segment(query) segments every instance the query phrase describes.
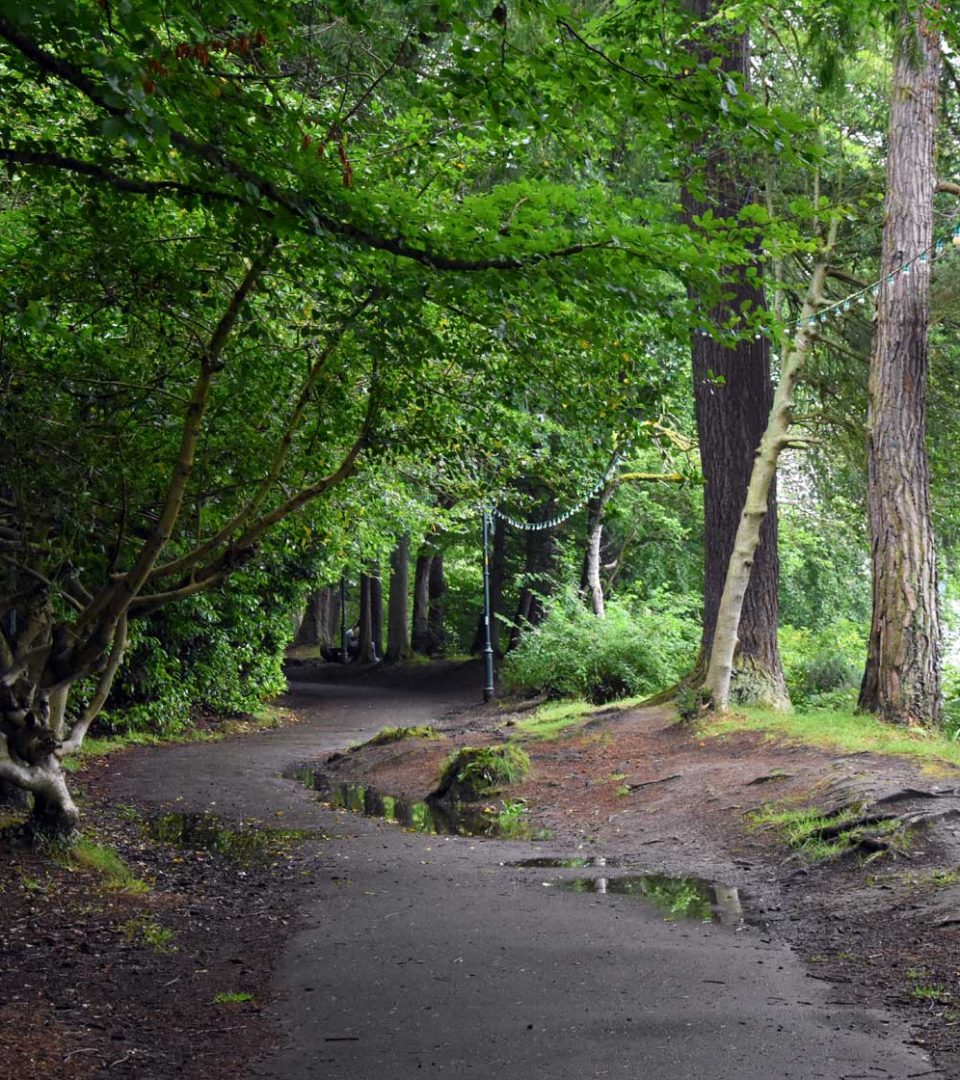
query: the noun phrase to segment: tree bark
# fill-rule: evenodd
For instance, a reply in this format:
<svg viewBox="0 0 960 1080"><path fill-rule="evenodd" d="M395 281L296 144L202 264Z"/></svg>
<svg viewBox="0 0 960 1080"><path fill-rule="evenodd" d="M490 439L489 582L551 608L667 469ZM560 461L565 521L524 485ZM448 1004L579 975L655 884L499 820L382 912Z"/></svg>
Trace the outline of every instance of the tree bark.
<svg viewBox="0 0 960 1080"><path fill-rule="evenodd" d="M867 659L858 706L895 723L914 725L939 724L941 717L940 635L934 534L930 515L929 472L925 445L930 261L915 258L932 244L937 96L941 59L938 37L919 9L903 11L899 25L892 82L881 284L872 347L867 428L869 521L872 545L872 617Z"/></svg>
<svg viewBox="0 0 960 1080"><path fill-rule="evenodd" d="M412 647L414 652L423 655L430 655L430 643L428 622L430 593L429 586L430 573L433 556L422 548L416 560L413 602Z"/></svg>
<svg viewBox="0 0 960 1080"><path fill-rule="evenodd" d="M730 349L704 335L694 333L691 345L695 408L704 486L704 613L699 666L705 665L711 653L722 591L755 458L773 402L768 336L742 340ZM740 624L732 694L736 700L790 708L777 643L779 575L776 481L769 486L768 502ZM736 218L743 206L752 201L752 185L741 164L725 146L707 142L698 147L697 157L706 163L702 199L685 187L681 199L688 223L709 210L718 218ZM757 263L758 278L748 279L740 268L730 269L724 291L729 297L703 314L705 324L719 326L743 314L767 309ZM722 70L749 82L750 42L746 34L717 41ZM717 0L687 0L689 7L700 20L712 16L719 5ZM705 61L714 58L713 50L703 49Z"/></svg>
<svg viewBox="0 0 960 1080"><path fill-rule="evenodd" d="M374 658L378 661L383 657L383 595L381 573L380 566L371 567L370 582L371 629Z"/></svg>
<svg viewBox="0 0 960 1080"><path fill-rule="evenodd" d="M391 574L389 586L387 643L386 660L391 663L400 662L409 658L411 651L408 626L409 558L409 535L404 535L399 540L391 556Z"/></svg>
<svg viewBox="0 0 960 1080"><path fill-rule="evenodd" d="M429 595L428 612L428 653L432 656L442 656L446 646L446 634L444 625L446 604L446 581L444 573L444 558L442 552L438 552L432 557L428 582Z"/></svg>

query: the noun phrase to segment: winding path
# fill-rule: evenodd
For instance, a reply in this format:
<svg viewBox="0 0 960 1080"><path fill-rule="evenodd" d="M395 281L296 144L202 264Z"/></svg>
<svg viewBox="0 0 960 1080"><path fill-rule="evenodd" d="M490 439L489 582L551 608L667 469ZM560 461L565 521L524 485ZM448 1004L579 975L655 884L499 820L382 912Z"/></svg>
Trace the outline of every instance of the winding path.
<svg viewBox="0 0 960 1080"><path fill-rule="evenodd" d="M477 697L458 670L448 665L415 690L386 674L367 681L294 683L283 704L302 715L302 724L214 744L190 744L131 758L110 780L115 797L217 812L227 817L271 818L280 810L285 826L326 832L317 886L275 967L277 1049L269 1058L250 1064L255 1080L398 1080L436 1076L513 1080L583 1080L602 1077L656 1080L782 1080L941 1077L895 1017L844 1005L837 988L810 978L793 952L751 929L666 921L631 897L582 894L543 888L544 872L506 867L504 863L545 853L542 845L409 834L391 825L327 810L299 783L282 777L285 770L367 737L385 725L434 722Z"/></svg>

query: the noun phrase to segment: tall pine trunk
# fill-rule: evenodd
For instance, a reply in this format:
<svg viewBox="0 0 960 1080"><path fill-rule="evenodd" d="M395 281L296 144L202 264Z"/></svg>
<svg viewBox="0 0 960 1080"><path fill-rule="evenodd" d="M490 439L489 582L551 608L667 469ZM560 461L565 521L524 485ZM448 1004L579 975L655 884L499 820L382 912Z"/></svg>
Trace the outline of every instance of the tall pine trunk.
<svg viewBox="0 0 960 1080"><path fill-rule="evenodd" d="M711 654L721 596L755 458L773 401L768 337L744 339L730 349L701 334L694 334L691 345L695 405L704 487L704 605L700 660L701 669ZM790 708L777 643L779 574L776 486L772 482L742 612L731 694L735 700ZM682 203L688 222L710 210L716 218L734 218L751 199L752 183L726 145L705 141L697 149L704 175L694 176L682 193ZM704 323L719 326L738 314L765 310L766 302L760 278L748 279L740 268L731 268L724 290L728 298L703 315ZM750 51L746 34L718 40L716 48L723 70L739 77L744 85L748 83ZM696 17L706 19L715 14L716 0L687 0ZM696 179L703 181L702 198L691 190ZM702 49L705 61L712 59L711 49Z"/></svg>
<svg viewBox="0 0 960 1080"><path fill-rule="evenodd" d="M377 663L379 657L375 635L379 622L374 612L380 598L379 582L374 576L368 573L360 573L359 645L358 662L363 663Z"/></svg>
<svg viewBox="0 0 960 1080"><path fill-rule="evenodd" d="M386 660L392 664L408 659L411 653L408 624L409 560L409 535L404 535L399 539L395 548L391 555L391 573L389 585Z"/></svg>
<svg viewBox="0 0 960 1080"><path fill-rule="evenodd" d="M882 260L883 270L872 348L868 413L868 497L872 552L873 609L867 661L859 698L860 708L902 724L937 724L941 717L940 635L934 534L931 522L926 438L927 349L930 261L915 258L932 244L937 94L941 60L938 36L918 9L903 11L898 31L892 85ZM899 271L909 263L909 273Z"/></svg>

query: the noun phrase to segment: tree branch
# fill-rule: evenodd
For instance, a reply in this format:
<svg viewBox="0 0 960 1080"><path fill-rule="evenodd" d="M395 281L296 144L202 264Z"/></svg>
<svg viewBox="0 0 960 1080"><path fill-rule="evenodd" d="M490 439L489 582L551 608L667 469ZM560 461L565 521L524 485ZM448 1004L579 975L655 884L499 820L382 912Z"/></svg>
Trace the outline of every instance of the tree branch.
<svg viewBox="0 0 960 1080"><path fill-rule="evenodd" d="M55 755L59 760L78 751L91 724L101 710L106 701L123 657L127 641L128 618L125 611L120 617L115 629L113 642L106 666L100 677L95 693L72 729L69 738L55 750Z"/></svg>

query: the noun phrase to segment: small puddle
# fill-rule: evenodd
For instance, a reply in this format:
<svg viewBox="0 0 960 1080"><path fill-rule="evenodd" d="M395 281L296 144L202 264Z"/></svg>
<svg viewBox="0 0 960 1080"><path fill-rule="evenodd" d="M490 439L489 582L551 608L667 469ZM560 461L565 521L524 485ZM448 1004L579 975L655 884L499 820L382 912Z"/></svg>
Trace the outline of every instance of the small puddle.
<svg viewBox="0 0 960 1080"><path fill-rule="evenodd" d="M566 891L635 897L654 905L667 920L691 920L729 925L736 925L742 923L744 915L738 889L696 877L675 877L657 874L643 874L608 877L583 877L544 882L544 885Z"/></svg>
<svg viewBox="0 0 960 1080"><path fill-rule="evenodd" d="M306 771L301 777L306 786L316 791L321 801L333 807L396 823L409 830L430 835L451 835L538 840L552 839L552 834L545 830L535 828L519 813L503 808L501 804L492 804L485 807L465 806L461 804L446 805L408 800L384 794L371 787L362 784L336 782L322 772Z"/></svg>
<svg viewBox="0 0 960 1080"><path fill-rule="evenodd" d="M235 861L250 863L268 862L288 853L294 842L317 835L309 831L287 830L256 826L228 827L215 815L207 813L172 812L146 822L144 828L148 836L157 841L170 844L185 850L210 852Z"/></svg>

